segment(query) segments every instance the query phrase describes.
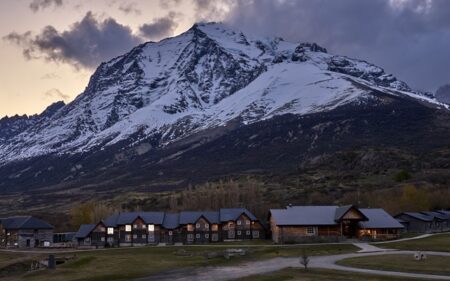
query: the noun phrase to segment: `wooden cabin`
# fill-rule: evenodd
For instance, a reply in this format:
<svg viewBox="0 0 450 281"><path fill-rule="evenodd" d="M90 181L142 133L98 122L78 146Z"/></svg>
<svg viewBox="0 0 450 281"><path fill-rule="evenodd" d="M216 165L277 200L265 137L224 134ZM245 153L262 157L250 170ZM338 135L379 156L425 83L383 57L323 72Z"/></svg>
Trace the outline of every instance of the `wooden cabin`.
<svg viewBox="0 0 450 281"><path fill-rule="evenodd" d="M273 241L280 244L287 243L324 242L337 242L348 238L359 239L370 236L370 239L387 239L398 237L403 226L393 218L381 209L360 209L351 205L346 206L291 206L284 209L271 209L269 215L269 221ZM375 233L380 233L380 235L372 235Z"/></svg>
<svg viewBox="0 0 450 281"><path fill-rule="evenodd" d="M0 247L7 248L22 248L45 247L51 246L53 239L53 226L42 220L31 216L17 216L0 219Z"/></svg>

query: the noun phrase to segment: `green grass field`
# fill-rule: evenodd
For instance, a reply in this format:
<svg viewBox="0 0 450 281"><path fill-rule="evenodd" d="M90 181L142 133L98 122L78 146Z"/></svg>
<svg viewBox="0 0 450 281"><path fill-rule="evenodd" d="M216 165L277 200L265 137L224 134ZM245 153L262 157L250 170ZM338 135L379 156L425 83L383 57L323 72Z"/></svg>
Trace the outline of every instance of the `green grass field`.
<svg viewBox="0 0 450 281"><path fill-rule="evenodd" d="M111 249L85 252L78 252L74 254L57 254L57 256L75 256L77 257L61 265L54 271L45 270L27 273L17 272L14 280L53 281L57 280L72 281L119 281L148 276L155 273L167 270L193 267L217 265L227 266L247 261L279 257L300 255L304 249L311 255L321 255L353 252L358 249L352 245L343 245L296 246L292 247L276 247L272 246L248 248L250 252L245 256L233 257L228 260L222 257L208 259L204 257L206 253L221 252L228 248L245 248L238 245L231 245L227 247L208 246L202 247L152 247ZM0 251L0 259L8 259L2 257L5 253ZM183 251L183 255L178 255L179 251Z"/></svg>
<svg viewBox="0 0 450 281"><path fill-rule="evenodd" d="M385 255L383 256L372 256L353 258L338 261L337 264L354 267L372 269L391 271L407 272L431 274L444 275L450 275L450 257L436 256L429 256L424 260L418 261L413 258L413 255Z"/></svg>
<svg viewBox="0 0 450 281"><path fill-rule="evenodd" d="M362 280L367 281L405 281L418 280L416 279L407 279L395 277L380 276L363 274L348 272L330 270L320 269L312 269L305 271L299 268L288 268L283 270L263 275L256 275L244 278L239 279L238 281L337 281L335 280L344 281L358 281Z"/></svg>
<svg viewBox="0 0 450 281"><path fill-rule="evenodd" d="M395 249L408 250L434 251L450 252L450 233L443 233L424 238L399 242L388 243L384 244L376 244L378 247Z"/></svg>

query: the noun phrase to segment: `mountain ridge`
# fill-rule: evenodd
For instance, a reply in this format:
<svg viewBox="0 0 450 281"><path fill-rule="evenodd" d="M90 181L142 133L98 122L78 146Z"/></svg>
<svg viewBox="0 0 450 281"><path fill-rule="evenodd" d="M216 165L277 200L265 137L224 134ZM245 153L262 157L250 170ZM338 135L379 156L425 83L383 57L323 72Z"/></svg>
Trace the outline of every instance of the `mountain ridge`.
<svg viewBox="0 0 450 281"><path fill-rule="evenodd" d="M374 120L387 122L385 129L372 125L386 135L386 145L408 145L393 133L388 121L395 116L392 126L401 126L402 121L409 125L411 140L416 141L428 129L420 119L414 119L418 127L397 116L410 116L403 111L412 108L427 116L436 132L447 132L439 120L448 117L448 106L438 102L431 97L412 90L409 86L381 68L365 61L331 54L324 48L314 43L291 43L278 38L256 37L217 23L197 24L181 35L156 42L148 42L133 48L130 52L101 64L93 74L84 92L69 104L55 106L53 111L40 121L22 126L5 137L4 129L0 131L0 173L3 177L0 187L11 191L18 185L37 187L64 184L75 185L80 179L95 186L102 174L112 176L108 169L115 172L119 178L144 172L137 163L157 169L166 176L171 165L189 155L195 159L194 151L201 156L203 150L210 146L212 159L199 157L204 162L220 163L220 155L228 159L229 166L242 161L242 170L256 170L264 156L251 155L245 161L232 151L238 150L244 155L257 144L244 138L256 141L263 135L283 140L276 132L283 122L297 132L293 141L296 145L285 145L289 152L302 154L292 158L300 163L285 165L275 160L280 165L294 167L323 153L329 153L333 147L339 150L352 145L346 134L365 132L363 136L376 133L363 128L365 123L356 120L359 115L370 124ZM302 136L295 126L302 126L302 117L320 120L322 115L336 116L336 125L325 125L334 122L331 116L324 124L312 120L308 135ZM444 144L440 140L428 145L433 149ZM262 151L272 155L270 145L264 145ZM334 146L333 142L338 143L341 134L345 135L343 144ZM223 171L236 173L238 170L221 166ZM229 159L225 156L227 148L236 159ZM183 178L183 172L174 173L176 179ZM253 135L247 136L245 129L256 131ZM226 136L236 135L235 144ZM366 117L365 111L374 111L373 116ZM325 135L330 139L329 145L324 141ZM271 142L265 136L261 142ZM113 170L116 165L123 171ZM282 146L273 151L283 151ZM159 173L151 174L157 179ZM367 142L374 145L370 140L364 137Z"/></svg>

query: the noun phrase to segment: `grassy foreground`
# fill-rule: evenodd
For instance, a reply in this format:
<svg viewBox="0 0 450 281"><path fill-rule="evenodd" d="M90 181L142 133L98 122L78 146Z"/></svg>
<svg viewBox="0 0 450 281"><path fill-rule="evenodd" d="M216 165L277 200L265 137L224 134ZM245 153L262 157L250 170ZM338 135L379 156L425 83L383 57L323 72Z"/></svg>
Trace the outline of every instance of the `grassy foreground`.
<svg viewBox="0 0 450 281"><path fill-rule="evenodd" d="M358 249L352 245L343 245L298 246L292 247L277 247L269 246L247 248L250 252L245 256L233 257L228 260L221 256L209 259L205 257L206 253L221 252L228 248L246 248L238 245L231 245L227 247L204 246L200 247L153 247L112 249L84 252L57 254L57 256L76 256L71 260L57 267L55 271L44 270L26 273L17 272L14 277L9 276L5 279L0 276L0 280L19 280L50 281L60 280L69 281L107 281L119 281L148 276L158 272L167 270L203 266L220 265L224 266L231 265L246 261L265 259L277 257L300 255L304 249L311 255L323 255L353 252ZM0 252L0 260L7 259L4 252ZM0 273L3 269L0 265Z"/></svg>
<svg viewBox="0 0 450 281"><path fill-rule="evenodd" d="M424 238L412 240L382 244L376 244L378 247L395 249L408 250L433 251L450 252L450 233L441 233L443 234L438 234Z"/></svg>
<svg viewBox="0 0 450 281"><path fill-rule="evenodd" d="M420 273L442 275L450 275L450 257L436 256L429 256L424 260L418 261L414 259L412 255L385 255L381 256L372 256L353 258L346 259L337 262L337 264L354 267L390 271Z"/></svg>
<svg viewBox="0 0 450 281"><path fill-rule="evenodd" d="M382 276L362 274L350 272L337 271L333 270L317 269L312 269L305 271L299 268L288 268L283 270L263 275L256 275L244 278L239 279L239 281L337 281L335 280L344 281L358 281L362 280L367 281L410 281L415 279Z"/></svg>

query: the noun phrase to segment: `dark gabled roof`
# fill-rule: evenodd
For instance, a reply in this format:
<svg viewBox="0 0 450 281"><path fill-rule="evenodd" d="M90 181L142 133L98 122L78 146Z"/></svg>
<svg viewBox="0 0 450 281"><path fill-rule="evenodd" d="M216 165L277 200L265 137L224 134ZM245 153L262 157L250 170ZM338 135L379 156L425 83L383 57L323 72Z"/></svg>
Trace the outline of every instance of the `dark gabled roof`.
<svg viewBox="0 0 450 281"><path fill-rule="evenodd" d="M360 209L359 209L352 205L347 205L345 206L341 206L336 208L335 217L335 221L337 222L341 220L351 209L354 209L364 217L363 220L368 220L364 213L361 212Z"/></svg>
<svg viewBox="0 0 450 281"><path fill-rule="evenodd" d="M1 223L5 229L53 229L54 227L46 222L40 219L30 216L15 216L17 217L2 218Z"/></svg>
<svg viewBox="0 0 450 281"><path fill-rule="evenodd" d="M183 225L186 224L191 224L195 223L202 217L204 217L209 223L214 224L220 223L219 216L219 212L213 211L181 211L179 215L179 224Z"/></svg>
<svg viewBox="0 0 450 281"><path fill-rule="evenodd" d="M438 210L440 211L436 211L438 212L445 215L449 216L450 219L450 210Z"/></svg>
<svg viewBox="0 0 450 281"><path fill-rule="evenodd" d="M251 212L244 208L222 208L219 210L220 216L220 221L223 222L231 221L235 221L243 214L244 214L249 217L251 221L256 221L258 220Z"/></svg>
<svg viewBox="0 0 450 281"><path fill-rule="evenodd" d="M105 226L112 227L116 227L114 226L121 225L132 224L137 218L141 218L146 224L153 224L162 225L164 218L164 212L126 212L124 213L115 214L109 217L104 220Z"/></svg>
<svg viewBox="0 0 450 281"><path fill-rule="evenodd" d="M404 226L398 221L382 209L359 209L368 219L368 221L364 221L358 223L361 228L404 228Z"/></svg>
<svg viewBox="0 0 450 281"><path fill-rule="evenodd" d="M287 226L292 225L306 225L304 226L313 225L336 225L335 216L337 206L292 206L285 209L271 209L270 211L271 215L275 221L275 225L283 225Z"/></svg>
<svg viewBox="0 0 450 281"><path fill-rule="evenodd" d="M440 220L446 220L450 219L450 214L447 214L449 215L443 213L437 212L425 211L420 213L430 216L432 216Z"/></svg>
<svg viewBox="0 0 450 281"><path fill-rule="evenodd" d="M178 213L166 213L164 219L162 226L167 229L175 229L179 227L180 226L179 221L180 214Z"/></svg>
<svg viewBox="0 0 450 281"><path fill-rule="evenodd" d="M434 220L434 216L431 216L427 215L417 212L404 212L400 214L395 216L396 217L400 216L401 215L405 215L422 221L429 222L433 221Z"/></svg>
<svg viewBox="0 0 450 281"><path fill-rule="evenodd" d="M88 236L97 225L98 224L82 224L79 229L75 235L75 238L84 238Z"/></svg>

